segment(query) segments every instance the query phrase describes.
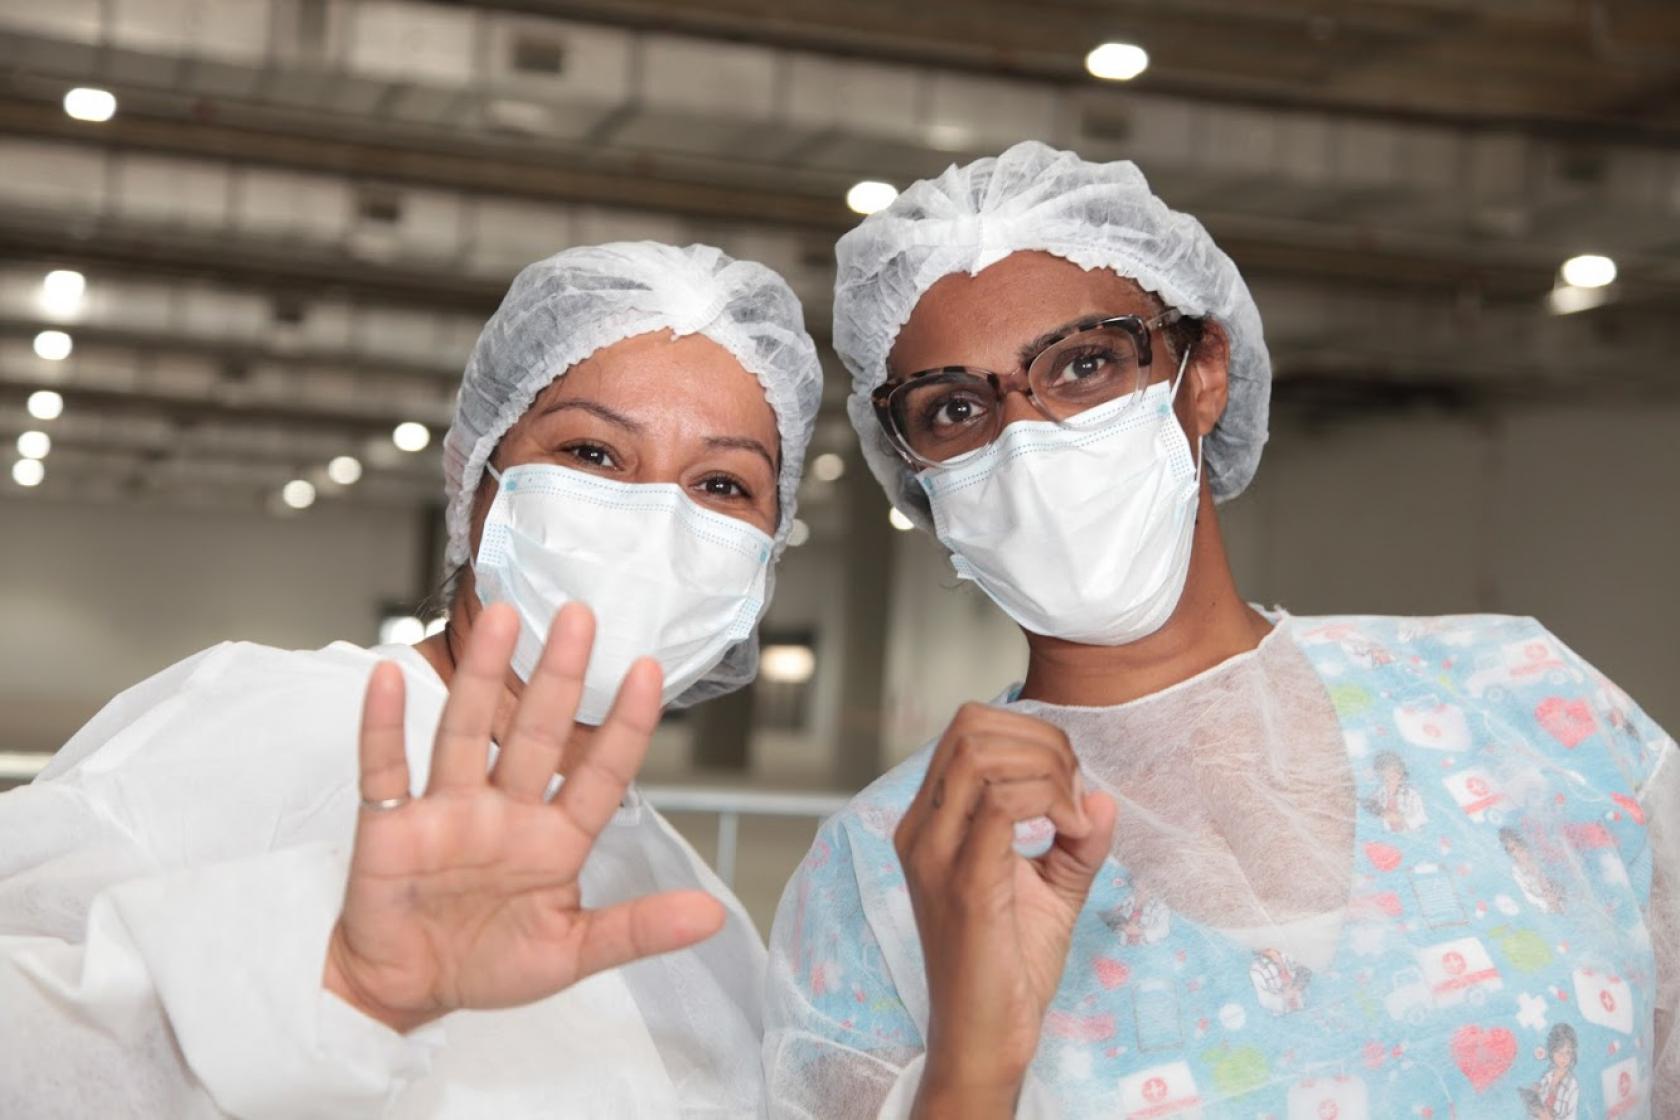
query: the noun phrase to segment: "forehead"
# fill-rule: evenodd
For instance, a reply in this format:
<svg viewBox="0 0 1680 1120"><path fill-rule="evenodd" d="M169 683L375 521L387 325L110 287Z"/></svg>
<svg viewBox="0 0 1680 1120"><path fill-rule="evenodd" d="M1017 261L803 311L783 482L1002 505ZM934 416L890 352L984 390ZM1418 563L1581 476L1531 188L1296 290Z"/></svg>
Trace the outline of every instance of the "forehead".
<svg viewBox="0 0 1680 1120"><path fill-rule="evenodd" d="M956 273L941 278L921 297L896 341L887 364L895 375L946 365L969 365L1002 370L1015 366L1015 353L1021 345L1051 329L1081 318L1128 314L1153 315L1162 304L1133 281L1106 269L1084 269L1071 262L1044 252L1016 252L976 274Z"/></svg>
<svg viewBox="0 0 1680 1120"><path fill-rule="evenodd" d="M578 362L539 393L533 405L534 411L560 400L584 397L632 417L674 412L705 421L710 429L744 429L732 434L775 435L775 417L760 382L727 349L704 335L691 334L675 337L668 331L656 331L623 339Z"/></svg>

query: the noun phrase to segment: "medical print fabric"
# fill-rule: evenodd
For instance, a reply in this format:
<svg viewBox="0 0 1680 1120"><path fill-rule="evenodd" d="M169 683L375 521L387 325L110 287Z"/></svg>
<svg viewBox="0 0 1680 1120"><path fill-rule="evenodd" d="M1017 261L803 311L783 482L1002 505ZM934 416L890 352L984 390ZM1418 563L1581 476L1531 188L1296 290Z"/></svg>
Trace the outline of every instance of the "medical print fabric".
<svg viewBox="0 0 1680 1120"><path fill-rule="evenodd" d="M1275 1120L1634 1119L1651 1115L1655 963L1647 917L1653 868L1641 792L1674 743L1621 692L1532 620L1472 616L1434 619L1284 617L1266 643L1284 642L1310 665L1344 741L1357 801L1345 911L1314 918L1326 950L1316 968L1294 956L1289 938L1211 928L1177 914L1116 857L1103 867L1078 922L1060 989L1048 1013L1024 1099L1042 1113L1079 1117ZM842 1060L900 1071L924 1048L926 981L891 832L920 785L929 758L925 751L872 787L825 827L787 894L772 947L771 1085ZM1076 753L1091 747L1070 730Z"/></svg>

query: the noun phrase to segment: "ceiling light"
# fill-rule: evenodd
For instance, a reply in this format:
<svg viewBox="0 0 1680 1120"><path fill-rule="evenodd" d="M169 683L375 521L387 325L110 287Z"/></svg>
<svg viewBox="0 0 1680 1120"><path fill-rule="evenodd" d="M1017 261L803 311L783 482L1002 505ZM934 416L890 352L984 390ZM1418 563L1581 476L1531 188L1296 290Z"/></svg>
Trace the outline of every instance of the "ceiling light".
<svg viewBox="0 0 1680 1120"><path fill-rule="evenodd" d="M1559 284L1546 294L1546 307L1549 313L1556 316L1573 314L1594 309L1611 302L1612 292L1609 288L1589 288L1568 284Z"/></svg>
<svg viewBox="0 0 1680 1120"><path fill-rule="evenodd" d="M281 499L290 508L300 510L310 507L316 499L316 489L312 483L302 479L295 479L285 484L281 491Z"/></svg>
<svg viewBox="0 0 1680 1120"><path fill-rule="evenodd" d="M40 306L45 313L56 318L67 318L79 313L86 286L85 279L81 273L73 270L55 270L48 273L42 283L39 299Z"/></svg>
<svg viewBox="0 0 1680 1120"><path fill-rule="evenodd" d="M809 646L790 644L765 645L760 654L759 661L759 674L770 682L797 684L809 681L814 673L815 663L814 652Z"/></svg>
<svg viewBox="0 0 1680 1120"><path fill-rule="evenodd" d="M69 356L73 348L71 337L65 332L58 330L43 330L35 336L33 345L35 354L46 361L61 361Z"/></svg>
<svg viewBox="0 0 1680 1120"><path fill-rule="evenodd" d="M32 487L39 485L44 478L44 466L38 459L21 459L13 464L11 473L14 480L19 486Z"/></svg>
<svg viewBox="0 0 1680 1120"><path fill-rule="evenodd" d="M790 526L787 541L789 547L800 547L808 541L810 536L810 529L807 523L800 519L795 518Z"/></svg>
<svg viewBox="0 0 1680 1120"><path fill-rule="evenodd" d="M1561 267L1560 273L1564 283L1581 288L1600 288L1614 282L1617 276L1617 267L1612 259L1603 255L1585 254L1570 258Z"/></svg>
<svg viewBox="0 0 1680 1120"><path fill-rule="evenodd" d="M864 180L853 185L846 193L846 204L854 212L865 215L872 214L889 206L898 196L898 190L889 183L873 180Z"/></svg>
<svg viewBox="0 0 1680 1120"><path fill-rule="evenodd" d="M396 447L405 452L418 452L427 447L430 441L430 434L428 428L419 422L408 421L400 424L393 430L392 441Z"/></svg>
<svg viewBox="0 0 1680 1120"><path fill-rule="evenodd" d="M27 459L44 459L51 450L51 439L47 433L39 430L29 430L20 434L16 442L17 452Z"/></svg>
<svg viewBox="0 0 1680 1120"><path fill-rule="evenodd" d="M894 506L889 513L889 521L893 528L902 531L911 530L914 526L912 521Z"/></svg>
<svg viewBox="0 0 1680 1120"><path fill-rule="evenodd" d="M31 416L40 420L53 420L61 415L64 405L63 397L57 392L52 390L39 390L32 393L27 400L27 409Z"/></svg>
<svg viewBox="0 0 1680 1120"><path fill-rule="evenodd" d="M817 456L813 462L813 472L818 479L825 482L832 482L841 478L845 474L846 466L844 458L837 453L825 453Z"/></svg>
<svg viewBox="0 0 1680 1120"><path fill-rule="evenodd" d="M117 105L116 98L107 90L91 87L77 87L67 92L63 99L63 107L67 115L77 120L98 123L108 121L114 116Z"/></svg>
<svg viewBox="0 0 1680 1120"><path fill-rule="evenodd" d="M1128 81L1137 77L1147 69L1149 62L1148 52L1138 45L1121 42L1105 42L1086 54L1085 64L1089 73L1100 79L1115 81Z"/></svg>
<svg viewBox="0 0 1680 1120"><path fill-rule="evenodd" d="M363 471L361 462L352 456L342 455L332 459L327 466L327 475L333 482L343 486L353 485L361 478Z"/></svg>

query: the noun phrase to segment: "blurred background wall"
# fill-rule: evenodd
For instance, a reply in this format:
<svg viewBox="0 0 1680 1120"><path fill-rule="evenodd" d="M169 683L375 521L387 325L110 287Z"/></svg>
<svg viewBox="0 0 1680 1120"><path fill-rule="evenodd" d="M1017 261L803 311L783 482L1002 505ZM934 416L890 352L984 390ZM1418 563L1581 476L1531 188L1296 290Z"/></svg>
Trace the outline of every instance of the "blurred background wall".
<svg viewBox="0 0 1680 1120"><path fill-rule="evenodd" d="M1262 309L1276 366L1273 436L1256 486L1224 512L1244 593L1298 613L1496 611L1537 615L1671 726L1680 725L1680 371L1680 7L1651 0L1100 0L927 2L498 0L444 4L354 0L0 0L0 752L15 780L119 690L197 648L232 638L296 647L414 635L439 575L439 443L471 340L519 265L572 244L622 238L709 241L783 271L827 346L833 240L892 188L1027 137L1140 164L1168 203L1199 216L1245 271ZM797 532L765 630L765 678L748 694L669 721L647 773L660 784L851 791L939 731L961 700L993 695L1021 673L1024 642L981 595L958 587L936 544L896 527L844 420L844 373L828 354L830 382ZM746 820L739 862L744 894L761 918L810 835L810 821ZM711 817L676 817L710 853Z"/></svg>

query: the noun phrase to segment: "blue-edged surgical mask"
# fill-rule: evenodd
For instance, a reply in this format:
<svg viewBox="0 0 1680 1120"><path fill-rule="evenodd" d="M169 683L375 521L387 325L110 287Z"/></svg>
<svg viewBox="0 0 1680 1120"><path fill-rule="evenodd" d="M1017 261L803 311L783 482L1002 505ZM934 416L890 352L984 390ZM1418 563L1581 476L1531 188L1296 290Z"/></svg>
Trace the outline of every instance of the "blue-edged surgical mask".
<svg viewBox="0 0 1680 1120"><path fill-rule="evenodd" d="M1200 483L1200 447L1193 452L1172 408L1190 354L1187 350L1172 381L1149 386L1141 395L1113 400L1059 423L1027 421L1011 424L989 445L917 475L929 497L937 538L950 550L957 576L975 583L1027 631L1091 645L1122 645L1159 631L1175 610L1187 579Z"/></svg>

